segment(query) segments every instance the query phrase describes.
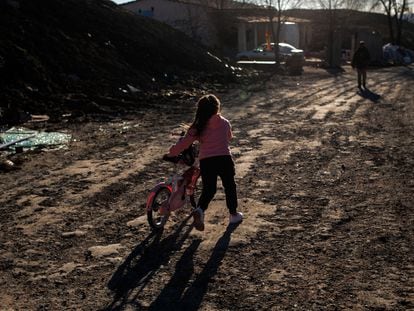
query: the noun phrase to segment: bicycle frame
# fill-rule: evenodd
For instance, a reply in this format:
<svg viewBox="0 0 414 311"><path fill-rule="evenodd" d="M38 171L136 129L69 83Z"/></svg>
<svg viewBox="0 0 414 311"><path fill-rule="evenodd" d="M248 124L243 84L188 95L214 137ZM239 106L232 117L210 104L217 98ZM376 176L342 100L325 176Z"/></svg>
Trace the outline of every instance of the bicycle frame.
<svg viewBox="0 0 414 311"><path fill-rule="evenodd" d="M171 176L168 180L158 183L150 192L147 199L146 206L147 219L150 226L156 230L160 229L164 226L172 212L177 210L190 203L194 208L196 207L195 190L197 187L197 181L200 175L199 163L197 157L197 150L195 145L193 144L176 157L163 156L163 160L174 163L176 171L178 164L183 164L189 166L182 174L176 173ZM184 135L184 131L181 136L182 137Z"/></svg>
<svg viewBox="0 0 414 311"><path fill-rule="evenodd" d="M193 195L196 184L198 179L200 175L200 169L194 165L184 171L183 175L175 174L173 175L166 181L158 183L151 191L147 199L146 206L146 210L150 211L152 207L152 203L155 196L159 189L166 187L171 193L166 206L160 206L160 213L166 215L182 207L187 203L191 195Z"/></svg>

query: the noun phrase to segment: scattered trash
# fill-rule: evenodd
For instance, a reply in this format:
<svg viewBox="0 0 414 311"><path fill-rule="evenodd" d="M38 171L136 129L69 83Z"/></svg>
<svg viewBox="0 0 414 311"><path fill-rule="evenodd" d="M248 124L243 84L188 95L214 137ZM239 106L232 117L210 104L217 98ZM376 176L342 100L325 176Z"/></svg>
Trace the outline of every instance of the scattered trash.
<svg viewBox="0 0 414 311"><path fill-rule="evenodd" d="M137 88L129 84L127 84L127 86L128 88L131 93L135 93L140 92L140 89Z"/></svg>
<svg viewBox="0 0 414 311"><path fill-rule="evenodd" d="M10 171L15 168L15 166L13 162L9 160L5 159L7 160L0 160L0 171L4 171L6 172Z"/></svg>
<svg viewBox="0 0 414 311"><path fill-rule="evenodd" d="M26 89L31 92L38 92L39 91L38 88L35 88L30 86L26 86Z"/></svg>
<svg viewBox="0 0 414 311"><path fill-rule="evenodd" d="M54 149L59 149L66 148L71 139L71 135L63 133L55 132L42 132L20 127L13 127L8 130L0 134L0 150L8 148L12 148L14 149L20 147L26 149L51 148Z"/></svg>
<svg viewBox="0 0 414 311"><path fill-rule="evenodd" d="M217 60L218 62L222 63L223 61L218 57L209 52L207 52L207 56L208 55L213 58Z"/></svg>
<svg viewBox="0 0 414 311"><path fill-rule="evenodd" d="M5 149L9 147L19 143L35 137L37 135L31 135L29 136L20 138L16 138L15 140L8 141L8 142L6 141L2 144L0 146L0 150ZM20 145L19 147L21 147Z"/></svg>
<svg viewBox="0 0 414 311"><path fill-rule="evenodd" d="M31 120L29 122L35 123L38 122L45 122L49 120L51 118L47 115L31 115Z"/></svg>
<svg viewBox="0 0 414 311"><path fill-rule="evenodd" d="M404 48L403 46L395 45L389 43L383 46L383 53L384 59L387 64L398 65L407 65L411 64L414 60L414 51Z"/></svg>

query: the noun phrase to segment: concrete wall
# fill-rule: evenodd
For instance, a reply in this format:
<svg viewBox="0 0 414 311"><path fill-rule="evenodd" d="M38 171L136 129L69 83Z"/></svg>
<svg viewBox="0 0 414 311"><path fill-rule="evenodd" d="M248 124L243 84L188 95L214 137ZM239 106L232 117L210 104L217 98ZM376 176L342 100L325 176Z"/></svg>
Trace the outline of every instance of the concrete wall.
<svg viewBox="0 0 414 311"><path fill-rule="evenodd" d="M271 33L269 30L269 23L265 22L255 23L242 22L238 24L238 51L250 50L255 48L259 45L266 42L266 32ZM300 47L300 30L298 24L292 23L287 23L282 25L280 35L280 42L288 43L298 48Z"/></svg>
<svg viewBox="0 0 414 311"><path fill-rule="evenodd" d="M299 48L300 40L300 35L299 28L298 24L292 23L286 23L282 25L281 32L281 40L279 41L284 42L290 44L298 48Z"/></svg>

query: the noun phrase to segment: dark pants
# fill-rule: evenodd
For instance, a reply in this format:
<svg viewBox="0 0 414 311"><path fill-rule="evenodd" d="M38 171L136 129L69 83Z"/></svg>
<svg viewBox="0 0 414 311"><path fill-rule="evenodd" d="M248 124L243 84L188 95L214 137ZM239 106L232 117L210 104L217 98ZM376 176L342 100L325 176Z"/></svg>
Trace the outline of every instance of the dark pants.
<svg viewBox="0 0 414 311"><path fill-rule="evenodd" d="M361 82L362 84L362 86L365 87L366 85L366 79L367 75L366 68L357 68L358 87L361 87Z"/></svg>
<svg viewBox="0 0 414 311"><path fill-rule="evenodd" d="M231 214L235 214L237 211L237 197L236 186L234 178L235 174L235 170L234 163L230 155L218 156L207 158L200 160L200 167L203 186L202 193L199 200L198 205L204 212L213 198L217 189L217 177L220 177L224 188L226 199L227 208Z"/></svg>

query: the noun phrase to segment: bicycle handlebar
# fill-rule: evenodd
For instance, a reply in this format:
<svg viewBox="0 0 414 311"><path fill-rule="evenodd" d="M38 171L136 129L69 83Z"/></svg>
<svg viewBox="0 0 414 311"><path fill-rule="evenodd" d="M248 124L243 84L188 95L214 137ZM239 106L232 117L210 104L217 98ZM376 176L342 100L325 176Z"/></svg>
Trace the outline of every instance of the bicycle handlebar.
<svg viewBox="0 0 414 311"><path fill-rule="evenodd" d="M183 131L179 133L171 133L171 136L176 137L184 137L186 133L187 132Z"/></svg>
<svg viewBox="0 0 414 311"><path fill-rule="evenodd" d="M180 158L182 157L178 156L171 157L166 154L165 154L162 159L169 162L176 164L182 159Z"/></svg>
<svg viewBox="0 0 414 311"><path fill-rule="evenodd" d="M189 166L192 166L198 153L198 150L196 149L194 144L191 144L188 148L184 149L182 153L177 156L168 156L168 154L165 154L162 159L169 162L176 164L181 163L185 164ZM181 138L182 139L186 132L182 132L180 136Z"/></svg>

